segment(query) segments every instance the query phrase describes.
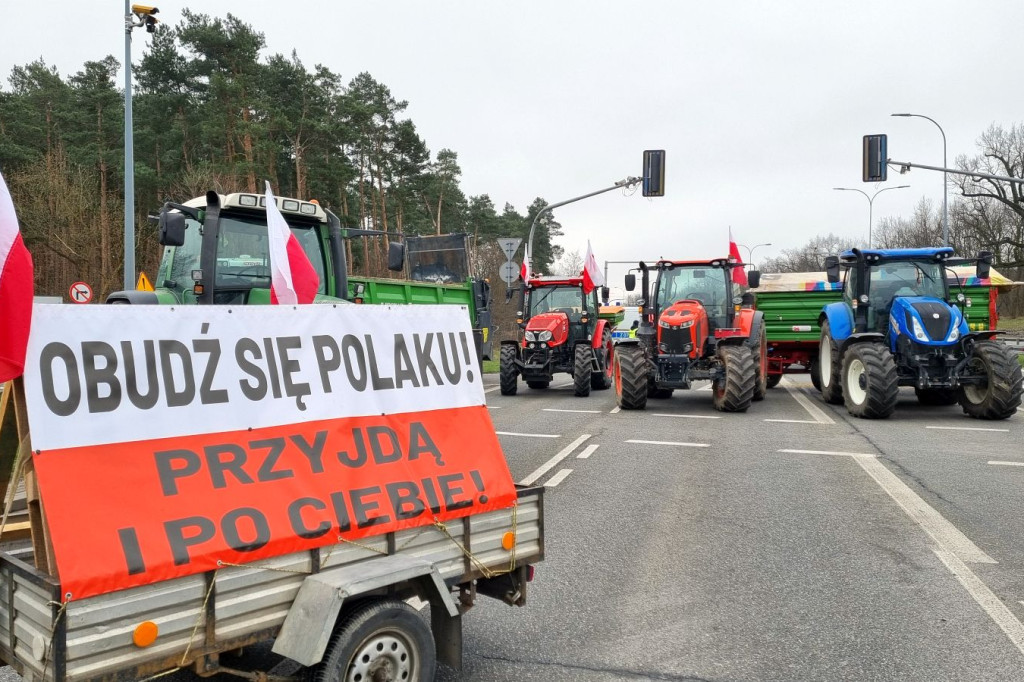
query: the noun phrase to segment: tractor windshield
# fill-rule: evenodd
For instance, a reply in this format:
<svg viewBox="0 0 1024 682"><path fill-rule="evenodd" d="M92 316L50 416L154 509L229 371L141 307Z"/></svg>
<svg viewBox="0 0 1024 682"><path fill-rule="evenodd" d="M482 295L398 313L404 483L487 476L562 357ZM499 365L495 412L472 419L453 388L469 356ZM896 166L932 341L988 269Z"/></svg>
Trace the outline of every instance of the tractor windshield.
<svg viewBox="0 0 1024 682"><path fill-rule="evenodd" d="M531 317L541 313L550 312L561 312L566 313L572 322L578 321L587 309L587 302L582 290L579 286L572 286L564 285L537 288L529 290L529 311Z"/></svg>
<svg viewBox="0 0 1024 682"><path fill-rule="evenodd" d="M897 262L884 262L870 267L869 295L873 306L879 310L888 309L895 297L920 296L944 299L946 295L943 267L940 263L925 261L901 261Z"/></svg>
<svg viewBox="0 0 1024 682"><path fill-rule="evenodd" d="M659 316L667 307L678 301L685 299L697 300L704 306L710 320L718 327L727 326L727 311L732 302L728 300L729 288L726 278L728 270L703 264L697 265L667 266L661 270L658 277L656 298Z"/></svg>

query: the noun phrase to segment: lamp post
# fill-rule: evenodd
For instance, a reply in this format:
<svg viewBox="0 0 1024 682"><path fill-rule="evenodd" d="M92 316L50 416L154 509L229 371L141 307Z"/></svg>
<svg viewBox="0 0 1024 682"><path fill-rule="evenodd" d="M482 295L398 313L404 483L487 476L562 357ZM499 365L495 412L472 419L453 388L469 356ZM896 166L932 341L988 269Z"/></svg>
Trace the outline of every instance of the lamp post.
<svg viewBox="0 0 1024 682"><path fill-rule="evenodd" d="M942 136L943 144L943 182L944 186L943 195L943 238L944 246L949 246L948 200L947 202L948 192L947 173L944 168L947 168L947 146L945 133L941 126L933 119L925 115L909 113L895 113L890 116L897 117L916 117L923 118L930 121L939 129Z"/></svg>
<svg viewBox="0 0 1024 682"><path fill-rule="evenodd" d="M160 11L156 7L130 4L130 0L125 0L125 67L124 164L124 290L135 290L134 209L134 174L131 70L132 66L131 53L131 43L133 28L145 26L148 33L154 33L157 20L154 15Z"/></svg>
<svg viewBox="0 0 1024 682"><path fill-rule="evenodd" d="M754 247L748 247L742 244L737 245L748 251L748 265L752 265L752 255L753 251L760 247L765 246L771 246L771 243L763 243L752 246Z"/></svg>
<svg viewBox="0 0 1024 682"><path fill-rule="evenodd" d="M840 191L853 191L858 192L865 196L869 202L869 231L868 248L872 247L873 208L873 199L879 194L885 191L905 188L909 188L909 185L900 185L902 186L889 187L881 189L870 196L862 190L854 188L834 187L833 190Z"/></svg>

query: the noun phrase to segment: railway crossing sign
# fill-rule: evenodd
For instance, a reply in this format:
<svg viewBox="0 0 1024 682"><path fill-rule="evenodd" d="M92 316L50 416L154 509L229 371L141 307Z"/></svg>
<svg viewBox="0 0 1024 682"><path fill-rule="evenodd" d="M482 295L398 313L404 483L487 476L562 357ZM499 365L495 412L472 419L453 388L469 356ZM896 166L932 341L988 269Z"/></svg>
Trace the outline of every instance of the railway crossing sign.
<svg viewBox="0 0 1024 682"><path fill-rule="evenodd" d="M69 294L72 302L74 303L85 304L91 302L93 294L92 287L85 282L79 281L74 283L73 283L69 289Z"/></svg>

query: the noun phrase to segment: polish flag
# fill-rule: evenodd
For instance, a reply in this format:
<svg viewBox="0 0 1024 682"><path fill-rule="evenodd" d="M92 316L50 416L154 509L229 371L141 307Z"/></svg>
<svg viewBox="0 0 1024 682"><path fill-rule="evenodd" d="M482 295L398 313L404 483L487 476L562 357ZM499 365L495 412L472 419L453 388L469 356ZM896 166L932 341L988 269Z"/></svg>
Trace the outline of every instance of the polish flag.
<svg viewBox="0 0 1024 682"><path fill-rule="evenodd" d="M269 248L271 271L271 302L275 304L303 304L312 302L319 288L319 278L309 259L288 226L275 201L269 182L266 182L266 195L267 217L269 232Z"/></svg>
<svg viewBox="0 0 1024 682"><path fill-rule="evenodd" d="M583 289L585 294L589 294L595 288L605 285L605 279L596 259L592 252L591 245L588 239L588 245L583 272Z"/></svg>
<svg viewBox="0 0 1024 682"><path fill-rule="evenodd" d="M731 233L731 228L729 228L729 261L733 263L742 264L742 258L739 252L738 245L733 239ZM732 279L733 283L743 286L748 286L748 282L744 266L741 265L736 267L731 268L732 274Z"/></svg>
<svg viewBox="0 0 1024 682"><path fill-rule="evenodd" d="M524 248L524 258L521 267L520 276L524 284L528 284L531 276L531 270L529 248L529 243Z"/></svg>
<svg viewBox="0 0 1024 682"><path fill-rule="evenodd" d="M31 322L34 278L32 258L23 241L19 228L12 200L4 179L0 174L0 382L5 382L20 376L23 372Z"/></svg>

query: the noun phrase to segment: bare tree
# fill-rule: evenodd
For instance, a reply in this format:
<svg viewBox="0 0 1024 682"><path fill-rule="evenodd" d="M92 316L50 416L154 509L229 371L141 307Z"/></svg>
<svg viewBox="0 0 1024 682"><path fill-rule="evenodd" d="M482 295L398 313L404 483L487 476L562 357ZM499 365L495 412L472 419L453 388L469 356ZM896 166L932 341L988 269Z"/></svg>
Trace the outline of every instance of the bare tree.
<svg viewBox="0 0 1024 682"><path fill-rule="evenodd" d="M553 267L554 273L562 276L569 277L580 276L583 270L584 264L584 259L577 250L572 252L563 252L556 262Z"/></svg>

